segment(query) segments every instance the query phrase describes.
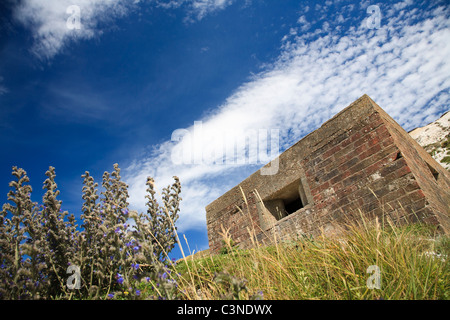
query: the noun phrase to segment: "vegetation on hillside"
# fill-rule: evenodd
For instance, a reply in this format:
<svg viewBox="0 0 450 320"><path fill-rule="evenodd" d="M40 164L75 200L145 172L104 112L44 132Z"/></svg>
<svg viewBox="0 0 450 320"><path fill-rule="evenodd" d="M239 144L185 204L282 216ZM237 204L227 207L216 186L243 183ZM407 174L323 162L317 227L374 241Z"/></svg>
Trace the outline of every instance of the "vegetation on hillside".
<svg viewBox="0 0 450 320"><path fill-rule="evenodd" d="M231 298L248 299L262 297L266 299L419 299L450 299L450 271L448 260L450 249L450 240L448 236L436 234L436 230L429 226L419 224L400 227L390 225L383 227L378 222L374 225L349 224L347 231L338 238L321 237L314 239L303 237L289 242L279 243L268 247L258 246L252 249L242 250L229 247L229 253L183 262L176 267L181 276L178 280L186 299L214 299Z"/></svg>
<svg viewBox="0 0 450 320"><path fill-rule="evenodd" d="M254 249L241 249L235 244L226 229L222 230L224 247L220 254L184 257L177 264L168 257L176 242L184 255L183 247L178 237L175 224L178 218L181 186L178 179L161 193L162 206L158 203L153 178L147 178L147 212L139 213L128 209L127 184L121 180L119 166L114 164L114 171L103 173L102 192L98 193L98 185L87 171L83 176L81 225L77 227L75 218L63 209L55 179L55 169L50 166L43 187L45 193L41 204L31 201L31 187L25 171L14 166L8 201L0 212L0 299L183 299L187 300L208 299L450 299L449 236L438 233L435 227L419 224L396 227L385 215L374 221L365 221L361 212L361 222L349 221L338 236L312 238L303 236L284 242L274 241L272 245L265 246L254 241Z"/></svg>

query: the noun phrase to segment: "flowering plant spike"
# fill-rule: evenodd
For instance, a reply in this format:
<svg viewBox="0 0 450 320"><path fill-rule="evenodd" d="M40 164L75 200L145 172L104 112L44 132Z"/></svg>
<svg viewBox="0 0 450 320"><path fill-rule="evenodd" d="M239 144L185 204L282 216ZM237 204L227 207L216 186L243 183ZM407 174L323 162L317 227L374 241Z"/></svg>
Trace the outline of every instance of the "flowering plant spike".
<svg viewBox="0 0 450 320"><path fill-rule="evenodd" d="M169 260L168 255L175 245L175 223L178 219L181 185L177 176L173 185L162 190L162 206L156 201L153 178L148 177L147 182L147 212L139 213L129 209L128 197L128 186L121 178L119 165L114 163L114 171L103 173L102 186L103 190L99 195L98 185L87 170L83 175L81 225L77 226L75 217L62 209L62 201L58 200L60 192L55 181L55 167L49 167L43 186L45 191L41 204L31 201L31 187L26 173L22 168L13 167L14 180L10 184L11 189L8 193L8 203L4 204L0 213L0 299L69 299L73 298L112 299L122 296L139 299L143 297L140 282L151 282L158 287L159 298L175 298L176 283L167 276ZM68 286L68 269L75 270L80 273L72 276L81 282L79 286Z"/></svg>

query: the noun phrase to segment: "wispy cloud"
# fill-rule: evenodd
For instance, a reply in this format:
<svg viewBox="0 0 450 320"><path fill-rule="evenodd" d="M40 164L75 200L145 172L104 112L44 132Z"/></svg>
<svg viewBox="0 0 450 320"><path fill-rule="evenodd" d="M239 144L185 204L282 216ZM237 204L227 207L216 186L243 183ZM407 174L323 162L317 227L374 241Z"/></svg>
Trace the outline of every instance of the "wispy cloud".
<svg viewBox="0 0 450 320"><path fill-rule="evenodd" d="M59 121L84 123L92 121L108 121L104 114L109 114L111 120L116 117L111 114L113 108L109 108L112 100L105 98L110 96L109 92L99 92L92 89L81 84L68 86L57 84L48 84L46 88L50 97L42 102L42 108L41 113L43 117L56 117Z"/></svg>
<svg viewBox="0 0 450 320"><path fill-rule="evenodd" d="M359 11L361 16L355 16L339 28L338 17L355 8L342 2L340 9L317 6L315 10L323 10L327 20L310 22L323 26L319 29L310 28L310 32L291 33L282 42L282 53L275 63L246 83L242 85L211 114L201 119L204 139L194 139L193 151L208 155L213 154L217 143L225 138L232 142L238 141L241 134L256 129L280 129L280 151L288 147L365 93L369 95L407 130L431 121L448 108L450 101L450 63L447 58L450 54L450 27L446 9L433 4L420 11L413 9L407 1L383 11L383 20L379 29L368 29L366 9L369 4L364 4ZM153 148L152 152L134 160L125 171L125 178L130 186L130 203L139 210L144 210L145 176L152 175L161 188L169 184L173 175L179 176L182 184L183 201L181 207L180 230L205 227L205 206L263 164L216 164L212 162L185 164L175 164L172 158L174 151L188 141L184 139L179 141L167 141ZM195 125L186 129L193 136ZM239 162L237 154L234 162ZM299 22L304 22L300 15Z"/></svg>
<svg viewBox="0 0 450 320"><path fill-rule="evenodd" d="M89 39L101 33L101 29L97 26L102 22L111 21L112 18L125 15L134 2L126 0L48 0L44 1L38 0L24 0L14 9L14 15L16 19L31 30L34 38L33 47L30 49L39 57L45 59L51 58L58 53L71 41L75 41L85 39ZM75 15L78 15L80 23L80 28L71 28L69 19ZM68 8L72 6L76 6L80 9L79 12L73 12Z"/></svg>
<svg viewBox="0 0 450 320"><path fill-rule="evenodd" d="M99 36L114 24L115 19L125 16L140 6L157 6L169 9L176 9L182 7L187 11L186 21L197 21L202 19L208 14L225 8L235 1L231 0L171 0L167 1L159 0L55 0L23 0L14 8L14 15L15 19L31 30L34 40L31 50L36 56L42 59L50 59L60 52L72 42L89 39ZM73 27L72 21L80 21L79 27ZM72 11L74 5L78 11Z"/></svg>
<svg viewBox="0 0 450 320"><path fill-rule="evenodd" d="M217 11L222 10L226 7L232 4L235 0L193 0L190 5L191 7L192 12L196 15L196 18L200 20L209 14Z"/></svg>
<svg viewBox="0 0 450 320"><path fill-rule="evenodd" d="M3 84L4 79L1 75L0 78L0 96L8 92L8 90Z"/></svg>
<svg viewBox="0 0 450 320"><path fill-rule="evenodd" d="M184 6L188 9L188 15L187 19L191 21L200 20L209 14L217 11L222 10L230 5L236 1L234 0L156 0L157 5L164 8L168 9L172 9L177 8ZM192 16L196 18L194 20Z"/></svg>
<svg viewBox="0 0 450 320"><path fill-rule="evenodd" d="M10 125L8 117L8 110L5 108L0 108L0 129L4 127L9 127ZM4 79L1 75L0 77L0 99L1 97L1 96L9 92L9 91L7 88L3 83Z"/></svg>

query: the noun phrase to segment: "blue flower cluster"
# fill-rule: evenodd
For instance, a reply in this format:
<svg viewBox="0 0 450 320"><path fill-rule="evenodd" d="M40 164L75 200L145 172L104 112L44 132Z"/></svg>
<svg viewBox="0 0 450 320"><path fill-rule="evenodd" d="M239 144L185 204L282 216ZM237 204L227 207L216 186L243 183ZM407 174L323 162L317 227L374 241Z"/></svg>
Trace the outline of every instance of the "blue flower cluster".
<svg viewBox="0 0 450 320"><path fill-rule="evenodd" d="M123 285L124 280L123 276L119 273L118 272L116 276L117 280L117 283L121 285L122 283Z"/></svg>

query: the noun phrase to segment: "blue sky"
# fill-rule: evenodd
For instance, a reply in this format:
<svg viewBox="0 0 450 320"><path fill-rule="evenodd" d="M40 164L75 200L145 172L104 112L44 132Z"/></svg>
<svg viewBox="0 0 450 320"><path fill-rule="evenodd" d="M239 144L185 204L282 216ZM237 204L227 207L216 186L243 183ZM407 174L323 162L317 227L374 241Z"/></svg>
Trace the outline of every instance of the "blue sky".
<svg viewBox="0 0 450 320"><path fill-rule="evenodd" d="M31 180L34 201L41 201L45 172L50 165L55 166L64 209L80 217L82 175L87 169L100 184L103 171L112 171L114 162L120 164L123 179L129 184L130 206L143 212L146 176L153 176L160 189L170 184L172 175L180 176L183 199L178 227L188 240L191 249L200 250L207 248L205 206L301 138L365 93L371 97L407 130L430 123L449 109L450 67L450 9L447 1L366 1L220 0L23 0L19 1L5 0L0 6L0 204L6 201L12 166L25 168ZM242 146L247 152L239 153L238 137L253 131L277 133L278 143L266 156L249 160L250 141ZM209 155L219 146L238 148L222 162ZM79 8L80 28L73 28L73 11L66 11L72 4ZM180 149L187 148L193 153L186 161L173 161ZM173 139L177 131L192 139ZM269 140L260 135L259 146ZM379 12L366 10L374 4ZM190 161L198 154L203 161ZM201 134L196 137L195 128L201 128Z"/></svg>

